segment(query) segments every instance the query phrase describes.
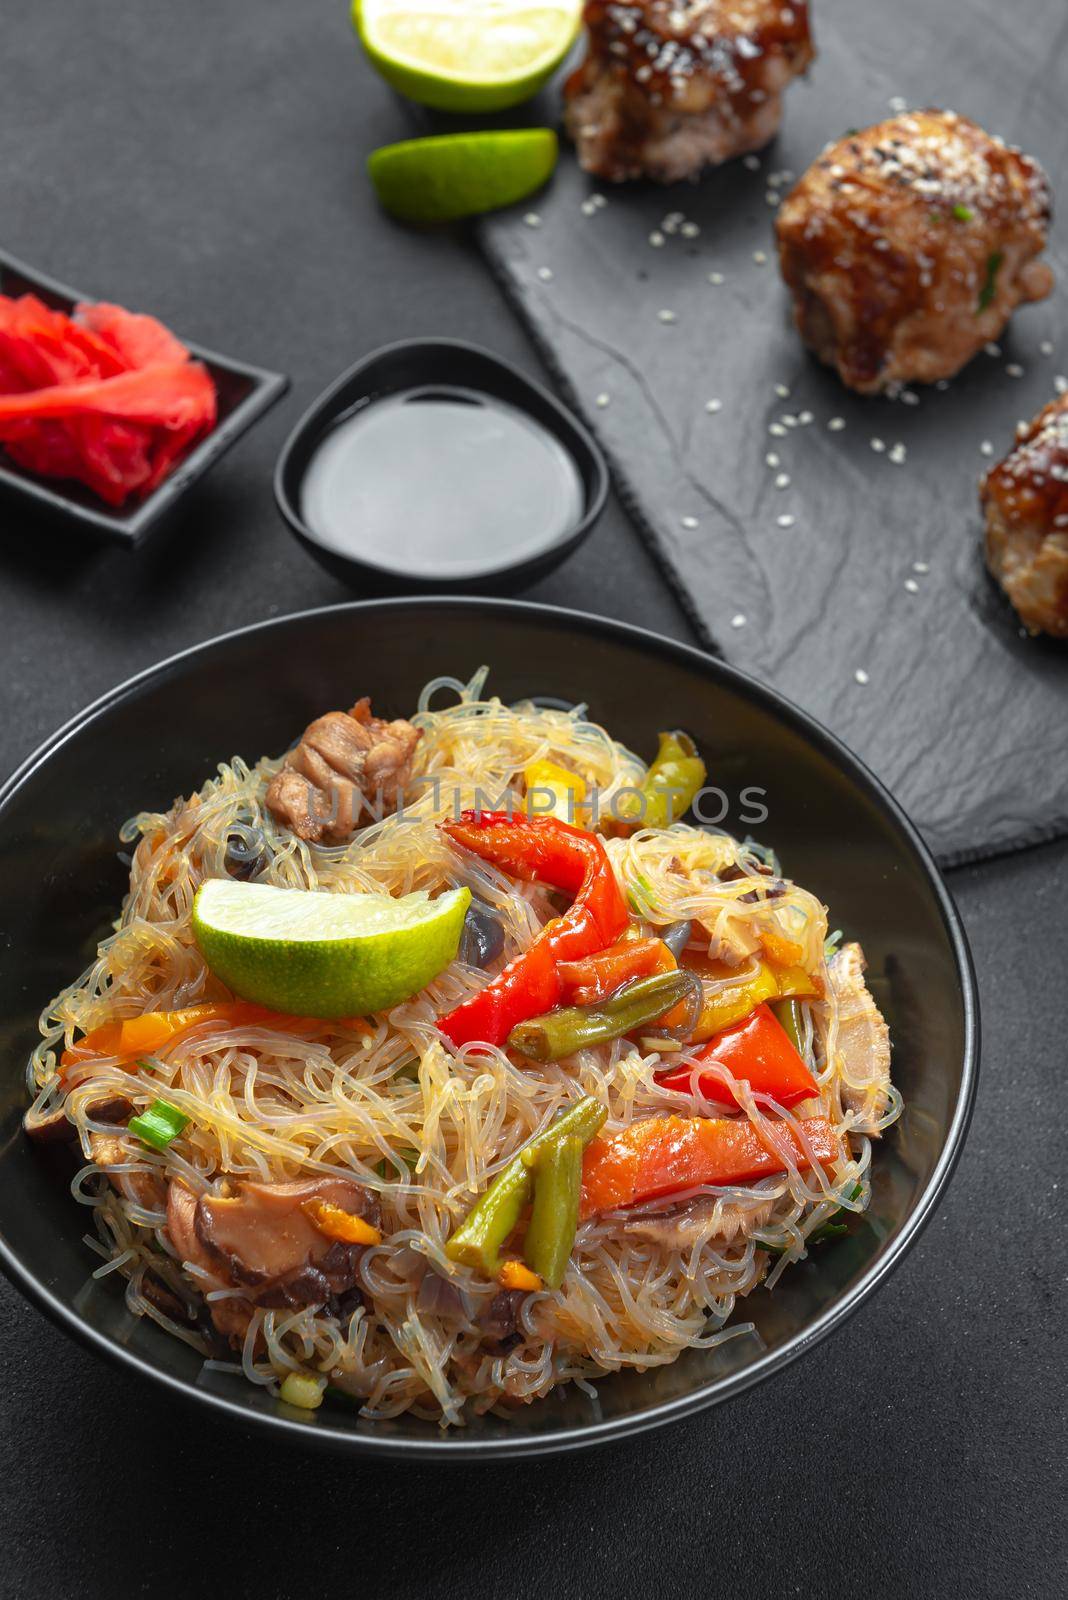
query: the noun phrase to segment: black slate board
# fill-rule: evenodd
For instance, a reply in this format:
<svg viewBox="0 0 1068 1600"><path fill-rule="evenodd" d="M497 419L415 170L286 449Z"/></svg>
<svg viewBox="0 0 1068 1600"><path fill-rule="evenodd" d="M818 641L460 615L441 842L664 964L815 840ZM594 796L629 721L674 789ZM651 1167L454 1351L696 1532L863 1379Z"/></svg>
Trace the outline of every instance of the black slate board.
<svg viewBox="0 0 1068 1600"><path fill-rule="evenodd" d="M1068 13L1063 0L910 0L815 0L818 62L787 96L783 131L754 170L737 161L692 185L609 187L589 180L566 149L551 188L531 204L540 222L531 227L523 207L485 220L479 233L488 258L560 381L603 439L622 491L709 646L786 693L842 736L894 790L945 865L1002 851L1068 832L1068 648L1026 638L982 567L977 490L987 440L999 457L1011 443L1014 427L1053 395L1056 375L1068 374L1068 256L1063 228L1055 229L1049 255L1059 282L1051 300L1019 313L997 356L981 355L946 390L920 389L918 405L856 397L803 352L792 328L774 253L768 175L803 170L828 140L909 106L935 104L959 110L1042 159L1056 187L1068 164ZM699 226L697 237L675 232L656 249L649 236L673 210ZM806 411L815 419L775 439L768 425ZM890 447L905 444L905 463L893 465ZM776 471L790 475L789 488L775 489Z"/></svg>

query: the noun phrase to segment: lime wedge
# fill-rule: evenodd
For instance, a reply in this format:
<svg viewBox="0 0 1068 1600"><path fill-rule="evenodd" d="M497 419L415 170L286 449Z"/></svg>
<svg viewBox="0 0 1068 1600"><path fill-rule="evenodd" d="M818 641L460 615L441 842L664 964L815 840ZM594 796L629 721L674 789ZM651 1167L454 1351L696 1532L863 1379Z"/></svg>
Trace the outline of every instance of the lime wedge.
<svg viewBox="0 0 1068 1600"><path fill-rule="evenodd" d="M281 1012L325 1018L355 1016L388 1009L421 990L454 959L471 895L469 889L452 890L432 900L423 891L396 898L385 894L313 892L214 878L203 883L195 895L192 916L193 935L210 969L239 996Z"/></svg>
<svg viewBox="0 0 1068 1600"><path fill-rule="evenodd" d="M442 110L465 113L493 111L512 106L532 96L559 65L575 40L581 18L582 0L353 0L353 22L371 62L388 82L406 97Z"/></svg>
<svg viewBox="0 0 1068 1600"><path fill-rule="evenodd" d="M555 133L545 128L436 136L405 141L378 149L368 158L368 171L382 207L401 220L420 223L447 221L490 211L523 199L544 184L555 167L558 147Z"/></svg>

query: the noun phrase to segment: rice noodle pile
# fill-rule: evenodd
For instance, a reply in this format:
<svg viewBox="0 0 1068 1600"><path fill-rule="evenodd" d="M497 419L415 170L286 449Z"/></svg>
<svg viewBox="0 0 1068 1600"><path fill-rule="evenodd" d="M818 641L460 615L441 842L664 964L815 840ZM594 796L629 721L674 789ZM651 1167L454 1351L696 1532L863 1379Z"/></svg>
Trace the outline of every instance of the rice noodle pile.
<svg viewBox="0 0 1068 1600"><path fill-rule="evenodd" d="M672 1248L623 1229L637 1212L605 1214L581 1225L562 1290L527 1295L519 1318L520 1341L503 1355L486 1350L479 1322L499 1288L445 1259L444 1242L473 1202L525 1141L577 1097L591 1093L609 1105L609 1130L656 1111L724 1113L653 1083L656 1070L687 1058L616 1041L549 1066L515 1065L498 1049L453 1053L436 1033L435 1020L490 976L456 961L420 995L360 1027L309 1020L298 1032L203 1025L178 1038L147 1065L91 1064L70 1074L66 1104L87 1159L71 1188L93 1214L102 1273L123 1273L128 1305L213 1357L220 1348L164 1314L143 1292L146 1270L186 1301L201 1289L227 1296L176 1261L158 1200L160 1179L180 1178L197 1193L227 1177L286 1180L342 1170L381 1196L383 1241L362 1255L359 1283L367 1304L342 1321L320 1308L255 1310L239 1361L249 1380L274 1388L292 1370L318 1370L374 1419L409 1411L445 1424L463 1424L465 1411L508 1407L622 1367L650 1368L731 1337L734 1302L804 1252L804 1236L841 1206L860 1211L868 1204L869 1141L859 1136L832 1172L791 1170L746 1189L702 1191L721 1200L685 1248ZM523 767L542 756L571 767L600 789L604 808L617 789L641 781L644 765L578 709L567 713L485 699L483 670L468 685L442 678L426 686L414 721L423 730L414 774L422 782L402 817L386 816L341 848L310 847L274 823L263 802L277 760L250 767L236 757L196 794L161 814L140 814L121 830L133 850L129 892L115 930L87 971L46 1009L28 1075L40 1111L63 1101L57 1057L78 1035L111 1020L228 997L204 965L189 927L193 895L203 877L222 876L229 835L267 845L259 882L334 892L440 890L464 883L501 918L509 961L555 911L546 889L518 883L478 860L461 861L434 823L463 805L490 805L512 789L519 799ZM715 938L745 939L770 910L743 897L774 858L725 835L678 825L607 841L610 855L636 914L656 926L691 917ZM162 1096L191 1119L186 1131L162 1154L129 1140L124 1199L91 1160L90 1133L117 1133L88 1112L109 1088L144 1106ZM804 1006L807 1060L822 1084L819 1108L845 1135L854 1120L841 1106L834 998ZM810 894L788 882L773 908L779 930L805 947L805 964L825 973L826 911ZM739 1090L750 1119L782 1108ZM897 1117L901 1101L893 1091L883 1125ZM717 874L733 864L742 874L726 883ZM458 702L432 710L446 690Z"/></svg>

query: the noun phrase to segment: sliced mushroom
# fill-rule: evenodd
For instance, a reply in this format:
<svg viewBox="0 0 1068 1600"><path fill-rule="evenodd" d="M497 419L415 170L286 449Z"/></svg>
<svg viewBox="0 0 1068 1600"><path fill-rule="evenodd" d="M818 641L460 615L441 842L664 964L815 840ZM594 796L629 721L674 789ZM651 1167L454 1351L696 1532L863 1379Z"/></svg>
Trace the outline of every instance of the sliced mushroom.
<svg viewBox="0 0 1068 1600"><path fill-rule="evenodd" d="M220 1287L241 1288L243 1294L211 1302L211 1315L219 1331L232 1339L243 1336L253 1307L295 1307L340 1300L356 1287L356 1273L363 1246L336 1242L316 1227L305 1209L312 1201L327 1202L376 1226L381 1217L377 1197L350 1179L324 1177L272 1184L246 1180L235 1183L233 1194L196 1196L177 1179L169 1184L167 1230L178 1256L210 1273Z"/></svg>
<svg viewBox="0 0 1068 1600"><path fill-rule="evenodd" d="M740 1235L747 1235L765 1224L775 1203L771 1200L748 1203L705 1195L665 1211L636 1217L624 1223L624 1232L668 1249L688 1250L699 1241L729 1246Z"/></svg>
<svg viewBox="0 0 1068 1600"><path fill-rule="evenodd" d="M148 1211L163 1211L167 1202L167 1187L155 1170L124 1171L114 1170L137 1159L139 1153L130 1147L120 1134L109 1135L92 1132L89 1139L92 1159L106 1174L116 1192Z"/></svg>
<svg viewBox="0 0 1068 1600"><path fill-rule="evenodd" d="M890 1079L891 1049L888 1027L864 981L866 962L861 946L856 942L843 945L829 963L828 970L838 1015L837 1052L842 1104L858 1115L854 1125L858 1131L874 1135L878 1121L887 1108Z"/></svg>
<svg viewBox="0 0 1068 1600"><path fill-rule="evenodd" d="M24 1114L23 1127L28 1136L42 1143L74 1141L78 1135L77 1126L67 1117L65 1102L43 1114L32 1107ZM88 1104L87 1112L96 1121L116 1123L125 1121L133 1109L131 1101L121 1094L115 1093Z"/></svg>

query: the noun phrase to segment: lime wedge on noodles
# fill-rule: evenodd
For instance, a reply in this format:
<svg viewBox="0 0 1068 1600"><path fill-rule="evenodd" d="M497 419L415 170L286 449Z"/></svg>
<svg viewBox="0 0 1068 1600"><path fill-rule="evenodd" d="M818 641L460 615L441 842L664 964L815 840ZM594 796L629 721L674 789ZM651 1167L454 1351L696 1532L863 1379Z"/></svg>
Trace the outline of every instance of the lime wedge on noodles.
<svg viewBox="0 0 1068 1600"><path fill-rule="evenodd" d="M353 22L372 64L395 89L409 98L442 110L464 113L493 111L512 106L534 95L561 62L577 36L583 0L353 0Z"/></svg>
<svg viewBox="0 0 1068 1600"><path fill-rule="evenodd" d="M467 888L447 892L432 900L423 891L396 898L386 894L314 892L222 879L204 881L195 895L192 918L194 936L207 964L237 995L281 1012L325 1018L355 1016L387 1009L420 991L454 959L471 895Z"/></svg>
<svg viewBox="0 0 1068 1600"><path fill-rule="evenodd" d="M497 209L523 199L545 183L557 164L557 135L547 128L435 136L405 141L378 149L368 158L368 171L382 207L401 220L420 223L448 221Z"/></svg>

